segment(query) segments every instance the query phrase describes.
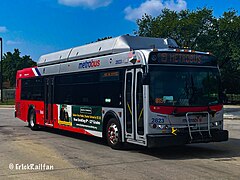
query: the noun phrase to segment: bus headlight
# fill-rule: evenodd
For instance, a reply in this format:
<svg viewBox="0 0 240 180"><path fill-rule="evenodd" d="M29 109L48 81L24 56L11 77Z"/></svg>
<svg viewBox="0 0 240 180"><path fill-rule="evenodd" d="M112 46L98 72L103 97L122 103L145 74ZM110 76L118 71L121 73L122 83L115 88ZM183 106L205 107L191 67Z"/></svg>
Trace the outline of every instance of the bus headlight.
<svg viewBox="0 0 240 180"><path fill-rule="evenodd" d="M213 127L217 127L221 125L223 123L220 121L214 121L216 122L212 122L211 124Z"/></svg>
<svg viewBox="0 0 240 180"><path fill-rule="evenodd" d="M168 129L168 125L158 125L158 128L163 129Z"/></svg>
<svg viewBox="0 0 240 180"><path fill-rule="evenodd" d="M158 124L159 125L155 124L150 124L151 128L156 129L156 128L159 129L163 130L168 129L168 125Z"/></svg>

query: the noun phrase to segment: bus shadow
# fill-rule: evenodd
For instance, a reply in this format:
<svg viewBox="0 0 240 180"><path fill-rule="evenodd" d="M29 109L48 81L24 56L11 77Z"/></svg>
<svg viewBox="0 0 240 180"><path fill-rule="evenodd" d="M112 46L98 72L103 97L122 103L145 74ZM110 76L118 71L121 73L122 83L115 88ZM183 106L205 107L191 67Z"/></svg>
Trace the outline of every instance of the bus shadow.
<svg viewBox="0 0 240 180"><path fill-rule="evenodd" d="M55 134L68 137L81 140L82 141L84 141L94 143L101 145L103 145L107 146L107 144L104 140L104 139L98 137L86 135L79 133L57 129L45 127L42 127L38 130L41 131L42 131Z"/></svg>
<svg viewBox="0 0 240 180"><path fill-rule="evenodd" d="M142 146L130 144L125 145L121 151L127 151L131 153L138 153L151 156L157 158L161 159L174 160L197 159L208 159L212 158L221 159L215 161L229 161L234 160L234 158L240 157L240 139L230 138L229 137L229 141L224 142L212 143L194 144L179 146L174 146L158 148L147 148ZM45 127L40 130L46 132L68 137L88 142L93 143L107 147L108 146L105 140L101 138L95 137L73 132L56 129L48 128ZM109 147L109 150L115 151L114 150Z"/></svg>
<svg viewBox="0 0 240 180"><path fill-rule="evenodd" d="M240 139L238 139L230 138L229 141L225 142L213 143L199 144L195 144L179 146L168 147L156 148L149 149L145 148L140 148L133 150L133 149L130 151L135 151L143 154L148 155L161 159L175 160L196 159L208 159L212 158L221 159L215 161L228 161L235 160L234 158L240 157Z"/></svg>

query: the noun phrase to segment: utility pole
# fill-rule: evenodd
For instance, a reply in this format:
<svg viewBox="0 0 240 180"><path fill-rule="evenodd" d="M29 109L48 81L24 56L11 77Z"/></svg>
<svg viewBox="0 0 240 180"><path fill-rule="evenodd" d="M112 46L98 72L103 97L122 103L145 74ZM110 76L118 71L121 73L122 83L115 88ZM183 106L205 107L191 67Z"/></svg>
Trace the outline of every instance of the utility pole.
<svg viewBox="0 0 240 180"><path fill-rule="evenodd" d="M3 102L3 69L2 58L3 52L3 48L2 44L3 45L1 36L0 39L1 51L0 55L1 63L1 76L0 74L1 82L1 102Z"/></svg>

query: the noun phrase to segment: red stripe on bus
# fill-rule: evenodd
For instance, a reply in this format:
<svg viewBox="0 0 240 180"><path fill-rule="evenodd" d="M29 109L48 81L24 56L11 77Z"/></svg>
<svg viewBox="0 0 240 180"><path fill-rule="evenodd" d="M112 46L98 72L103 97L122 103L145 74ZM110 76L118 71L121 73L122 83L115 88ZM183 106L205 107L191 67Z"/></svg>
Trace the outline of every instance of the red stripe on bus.
<svg viewBox="0 0 240 180"><path fill-rule="evenodd" d="M196 112L209 111L209 109L212 111L217 111L215 112L222 110L223 106L224 105L213 105L215 106L211 106L207 107L209 106L199 107L180 107L164 106L150 106L150 110L153 112L164 114L169 114L169 115L173 113L173 112L176 113L181 113L192 112Z"/></svg>
<svg viewBox="0 0 240 180"><path fill-rule="evenodd" d="M94 135L90 133L86 130L81 128L76 128L68 126L60 125L56 128L69 131L83 134L87 135L94 136Z"/></svg>

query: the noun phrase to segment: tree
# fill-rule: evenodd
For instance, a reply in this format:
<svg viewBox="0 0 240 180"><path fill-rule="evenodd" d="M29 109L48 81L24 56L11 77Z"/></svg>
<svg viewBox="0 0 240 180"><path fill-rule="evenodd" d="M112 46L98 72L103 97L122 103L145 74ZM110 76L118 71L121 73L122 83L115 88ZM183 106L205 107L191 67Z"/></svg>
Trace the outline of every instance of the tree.
<svg viewBox="0 0 240 180"><path fill-rule="evenodd" d="M179 12L172 11L168 9L164 9L160 15L156 17L153 17L149 15L145 14L142 18L137 20L137 24L139 29L135 34L142 36L159 37L168 38L172 38L176 40L178 44L182 47L197 48L199 43L203 37L208 36L215 32L216 28L216 19L213 17L211 9L203 8L204 9L199 9L195 11L184 10Z"/></svg>
<svg viewBox="0 0 240 180"><path fill-rule="evenodd" d="M220 63L220 67L222 71L222 76L225 83L225 87L228 91L229 93L233 93L237 92L240 93L240 38L240 16L238 16L236 11L232 10L233 11L224 12L223 16L218 19L218 38L216 42L216 46L213 52L219 59Z"/></svg>
<svg viewBox="0 0 240 180"><path fill-rule="evenodd" d="M185 47L201 51L211 51L218 59L218 60L222 74L223 88L227 89L227 93L240 93L240 30L240 18L235 10L230 10L226 12L219 18L213 17L213 9L202 8L194 11L186 10L178 12L165 9L161 12L159 16L155 17L145 14L142 18L137 20L138 29L135 33L136 35L153 37L174 38L181 48L185 48Z"/></svg>
<svg viewBox="0 0 240 180"><path fill-rule="evenodd" d="M97 42L105 40L110 39L113 37L109 36L108 37L100 38L99 38L95 41Z"/></svg>
<svg viewBox="0 0 240 180"><path fill-rule="evenodd" d="M20 49L14 49L14 51L13 53L9 52L5 53L3 57L3 63L2 61L3 67L3 73L4 81L10 81L10 85L13 86L15 85L16 76L16 72L21 69L29 67L36 66L36 62L33 61L30 57L31 56L26 56L26 55L22 57L19 55L21 54L19 50Z"/></svg>
<svg viewBox="0 0 240 180"><path fill-rule="evenodd" d="M90 42L93 43L105 40L110 39L113 37L111 36L105 36L107 37L99 38L95 41ZM89 44L88 42L87 44Z"/></svg>

